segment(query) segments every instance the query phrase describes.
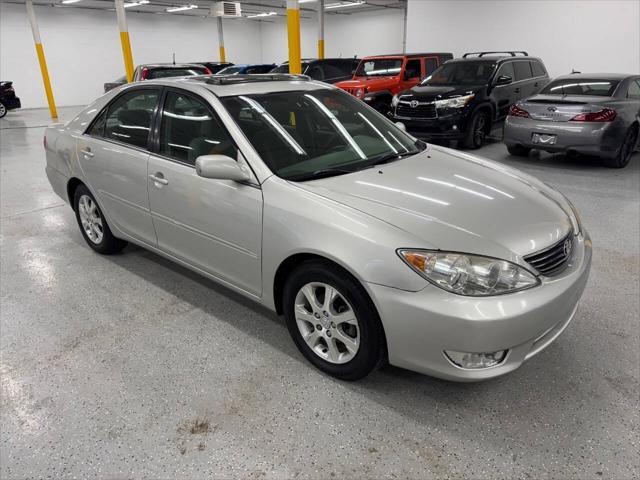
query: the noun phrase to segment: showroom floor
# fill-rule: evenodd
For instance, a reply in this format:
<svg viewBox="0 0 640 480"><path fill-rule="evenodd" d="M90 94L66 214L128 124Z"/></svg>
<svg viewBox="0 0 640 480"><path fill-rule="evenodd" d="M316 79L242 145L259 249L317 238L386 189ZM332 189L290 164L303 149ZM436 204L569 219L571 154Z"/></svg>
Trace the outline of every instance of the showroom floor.
<svg viewBox="0 0 640 480"><path fill-rule="evenodd" d="M555 344L517 371L499 379L479 384L454 384L388 366L359 383L344 383L320 374L305 361L293 345L282 319L217 285L140 248L129 247L120 255L105 257L93 253L83 241L71 209L53 194L44 174L43 127L49 121L45 110L12 111L0 123L1 205L1 346L0 371L2 383L0 477L63 477L298 478L504 478L639 478L639 413L640 153L625 170L603 169L597 161L545 155L521 159L510 158L499 141L480 150L478 154L523 169L565 192L579 209L595 243L592 275L574 322ZM69 119L75 109L62 109L63 117Z"/></svg>

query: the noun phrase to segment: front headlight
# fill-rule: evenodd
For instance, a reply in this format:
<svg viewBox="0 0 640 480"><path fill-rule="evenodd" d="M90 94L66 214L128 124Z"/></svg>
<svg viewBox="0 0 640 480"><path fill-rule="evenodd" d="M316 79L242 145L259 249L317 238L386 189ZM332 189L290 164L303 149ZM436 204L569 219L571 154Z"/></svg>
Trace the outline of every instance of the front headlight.
<svg viewBox="0 0 640 480"><path fill-rule="evenodd" d="M355 92L355 96L357 96L359 98L363 97L363 96L365 92L363 88L358 88Z"/></svg>
<svg viewBox="0 0 640 480"><path fill-rule="evenodd" d="M534 287L541 282L529 271L513 263L503 260L475 255L449 252L422 250L410 250L400 249L398 254L413 270L435 285L447 291L464 296L489 296L510 293Z"/></svg>
<svg viewBox="0 0 640 480"><path fill-rule="evenodd" d="M436 108L461 108L467 105L475 96L473 93L469 95L463 96L442 100L436 100L435 103Z"/></svg>
<svg viewBox="0 0 640 480"><path fill-rule="evenodd" d="M396 107L397 106L399 102L399 98L397 94L395 94L392 99L392 101L391 103L392 107Z"/></svg>

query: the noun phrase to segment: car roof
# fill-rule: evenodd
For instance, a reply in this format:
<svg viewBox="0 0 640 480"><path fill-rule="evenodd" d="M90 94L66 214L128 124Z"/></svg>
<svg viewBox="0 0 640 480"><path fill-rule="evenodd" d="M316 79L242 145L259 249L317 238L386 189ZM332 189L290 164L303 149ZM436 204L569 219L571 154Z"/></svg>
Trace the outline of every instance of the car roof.
<svg viewBox="0 0 640 480"><path fill-rule="evenodd" d="M380 55L375 55L363 57L363 60L392 57L406 57L411 58L415 57L432 56L454 56L448 52L427 52L425 53L411 53L407 54L403 53L396 53Z"/></svg>
<svg viewBox="0 0 640 480"><path fill-rule="evenodd" d="M202 64L188 63L181 63L177 64L173 63L156 63L154 64L143 64L139 66L147 69L162 68L174 68L178 69L187 68L193 68L195 67L200 68L204 67Z"/></svg>
<svg viewBox="0 0 640 480"><path fill-rule="evenodd" d="M477 62L491 62L498 63L503 62L509 60L535 60L541 63L541 59L537 57L529 56L494 55L490 56L486 56L478 57L465 57L467 58L460 57L450 60L446 63L454 63Z"/></svg>
<svg viewBox="0 0 640 480"><path fill-rule="evenodd" d="M573 73L556 77L554 80L569 79L592 79L615 80L623 80L629 78L638 77L638 74L607 73Z"/></svg>
<svg viewBox="0 0 640 480"><path fill-rule="evenodd" d="M203 75L162 79L144 81L145 86L150 85L173 86L189 89L195 89L202 86L219 97L257 94L290 91L329 89L337 89L331 85L321 82L314 81L304 75L277 74L226 75Z"/></svg>

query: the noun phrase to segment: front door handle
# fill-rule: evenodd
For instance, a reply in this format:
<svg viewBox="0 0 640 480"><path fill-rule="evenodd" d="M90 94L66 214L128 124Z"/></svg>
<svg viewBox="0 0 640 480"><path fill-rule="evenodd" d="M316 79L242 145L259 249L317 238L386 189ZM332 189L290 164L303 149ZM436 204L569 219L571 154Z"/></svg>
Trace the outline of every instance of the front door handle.
<svg viewBox="0 0 640 480"><path fill-rule="evenodd" d="M164 178L163 174L159 172L154 173L156 174L150 174L149 177L152 180L156 183L156 186L163 185L168 185L169 181L168 180Z"/></svg>
<svg viewBox="0 0 640 480"><path fill-rule="evenodd" d="M86 157L90 158L94 157L94 155L91 151L91 149L92 148L88 147L85 149L81 150L81 153Z"/></svg>

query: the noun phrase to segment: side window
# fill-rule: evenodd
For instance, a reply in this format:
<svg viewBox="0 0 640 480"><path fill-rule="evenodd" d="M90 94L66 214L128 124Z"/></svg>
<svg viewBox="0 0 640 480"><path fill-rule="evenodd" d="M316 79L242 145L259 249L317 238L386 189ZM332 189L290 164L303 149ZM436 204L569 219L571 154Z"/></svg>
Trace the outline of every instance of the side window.
<svg viewBox="0 0 640 480"><path fill-rule="evenodd" d="M533 75L533 77L538 77L545 76L546 72L544 68L540 62L536 61L530 61Z"/></svg>
<svg viewBox="0 0 640 480"><path fill-rule="evenodd" d="M94 121L90 128L86 132L88 135L101 137L104 136L104 130L106 122L107 114L107 109L104 109L102 113Z"/></svg>
<svg viewBox="0 0 640 480"><path fill-rule="evenodd" d="M151 125L152 117L158 102L159 92L155 90L145 89L127 93L118 98L109 106L104 133L104 137L138 147L142 148L146 148Z"/></svg>
<svg viewBox="0 0 640 480"><path fill-rule="evenodd" d="M321 81L324 80L324 73L322 69L319 65L309 68L309 69L306 73L306 75L310 76L312 79Z"/></svg>
<svg viewBox="0 0 640 480"><path fill-rule="evenodd" d="M421 63L419 59L412 59L407 62L405 70L405 78L412 79L417 77L421 77L421 67L420 63Z"/></svg>
<svg viewBox="0 0 640 480"><path fill-rule="evenodd" d="M502 64L496 75L496 79L501 76L506 76L511 77L512 80L515 81L515 73L514 69L513 62L507 62L503 64Z"/></svg>
<svg viewBox="0 0 640 480"><path fill-rule="evenodd" d="M627 98L631 98L636 100L640 100L640 81L638 80L634 80L636 81L631 82L630 86L629 86L627 94Z"/></svg>
<svg viewBox="0 0 640 480"><path fill-rule="evenodd" d="M432 58L425 58L425 75L428 76L436 70L438 66L438 63L437 58L430 57Z"/></svg>
<svg viewBox="0 0 640 480"><path fill-rule="evenodd" d="M160 129L160 154L195 166L195 161L200 155L219 154L237 158L237 149L229 134L218 118L214 115L204 102L191 96L174 92L168 92L165 100Z"/></svg>
<svg viewBox="0 0 640 480"><path fill-rule="evenodd" d="M524 80L528 79L532 77L531 67L530 66L530 62L526 61L514 61L515 79L517 81Z"/></svg>

